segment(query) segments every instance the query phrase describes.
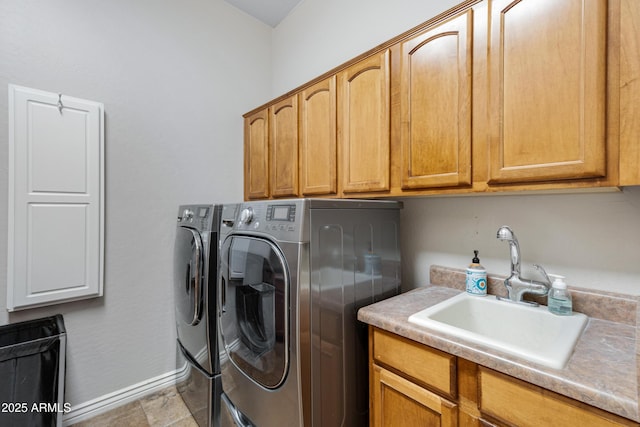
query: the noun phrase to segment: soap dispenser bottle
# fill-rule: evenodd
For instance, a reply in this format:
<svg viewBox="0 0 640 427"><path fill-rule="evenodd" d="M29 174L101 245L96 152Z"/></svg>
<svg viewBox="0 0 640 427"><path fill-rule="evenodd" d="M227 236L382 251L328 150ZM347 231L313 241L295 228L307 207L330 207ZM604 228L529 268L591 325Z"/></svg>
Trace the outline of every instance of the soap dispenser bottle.
<svg viewBox="0 0 640 427"><path fill-rule="evenodd" d="M487 274L478 257L478 250L474 250L474 256L471 263L466 270L466 293L477 296L487 296Z"/></svg>
<svg viewBox="0 0 640 427"><path fill-rule="evenodd" d="M564 281L564 277L559 275L549 274L549 277L554 281L548 295L548 310L552 313L559 315L572 315L572 299L570 294L567 289L567 285Z"/></svg>

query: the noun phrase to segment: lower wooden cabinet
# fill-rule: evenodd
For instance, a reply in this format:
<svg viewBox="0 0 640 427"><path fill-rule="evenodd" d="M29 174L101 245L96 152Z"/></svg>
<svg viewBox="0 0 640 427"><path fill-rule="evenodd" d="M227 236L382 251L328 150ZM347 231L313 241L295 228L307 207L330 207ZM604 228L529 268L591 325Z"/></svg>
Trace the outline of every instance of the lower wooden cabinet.
<svg viewBox="0 0 640 427"><path fill-rule="evenodd" d="M592 427L639 426L635 422L484 367L471 362L371 326L369 330L370 364L370 425L374 427L449 426L508 426L529 427L586 426Z"/></svg>
<svg viewBox="0 0 640 427"><path fill-rule="evenodd" d="M458 426L457 405L439 396L404 378L374 364L372 368L373 377L372 400L375 411L372 415L372 427L423 427L434 426L451 427Z"/></svg>
<svg viewBox="0 0 640 427"><path fill-rule="evenodd" d="M403 374L412 378L416 382L451 399L457 399L456 376L456 357L435 349L430 348L410 340L383 331L375 328L372 334L375 345L372 352L373 360L381 366L394 367L402 367Z"/></svg>
<svg viewBox="0 0 640 427"><path fill-rule="evenodd" d="M524 427L553 426L620 426L621 422L611 419L607 413L570 399L562 397L541 388L485 368L479 366L478 373L478 384L480 392L478 404L481 413L497 422L503 422L509 425L516 425Z"/></svg>

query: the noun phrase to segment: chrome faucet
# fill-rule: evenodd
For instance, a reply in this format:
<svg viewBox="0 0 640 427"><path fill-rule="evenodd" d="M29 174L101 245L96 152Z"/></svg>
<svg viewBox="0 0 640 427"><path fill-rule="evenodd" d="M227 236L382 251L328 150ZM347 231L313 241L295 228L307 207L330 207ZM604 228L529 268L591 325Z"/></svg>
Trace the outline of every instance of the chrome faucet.
<svg viewBox="0 0 640 427"><path fill-rule="evenodd" d="M524 294L531 294L543 296L547 295L551 286L551 282L546 272L541 266L534 264L534 266L544 277L544 281L539 281L521 278L521 266L520 249L518 241L514 233L510 227L506 226L501 226L497 233L497 239L508 242L510 246L511 270L511 274L504 282L508 292L508 298L502 298L498 297L498 299L514 302L538 305L537 303L523 300Z"/></svg>

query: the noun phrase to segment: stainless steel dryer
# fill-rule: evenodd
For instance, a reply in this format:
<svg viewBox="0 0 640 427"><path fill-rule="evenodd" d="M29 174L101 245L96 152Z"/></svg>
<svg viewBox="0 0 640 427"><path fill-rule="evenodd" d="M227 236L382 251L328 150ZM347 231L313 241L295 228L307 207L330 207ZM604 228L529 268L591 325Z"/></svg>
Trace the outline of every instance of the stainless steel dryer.
<svg viewBox="0 0 640 427"><path fill-rule="evenodd" d="M368 406L367 327L355 318L359 308L398 293L400 284L399 203L390 201L293 199L255 202L223 206L221 232L221 259L219 291L220 335L224 350L220 365L223 387L221 425L257 426L262 427L302 426L309 427L368 426Z"/></svg>
<svg viewBox="0 0 640 427"><path fill-rule="evenodd" d="M177 366L179 374L176 387L200 427L219 427L221 384L217 329L217 305L216 301L219 259L219 233L221 205L186 205L179 208L174 253L174 281L175 311L177 334Z"/></svg>

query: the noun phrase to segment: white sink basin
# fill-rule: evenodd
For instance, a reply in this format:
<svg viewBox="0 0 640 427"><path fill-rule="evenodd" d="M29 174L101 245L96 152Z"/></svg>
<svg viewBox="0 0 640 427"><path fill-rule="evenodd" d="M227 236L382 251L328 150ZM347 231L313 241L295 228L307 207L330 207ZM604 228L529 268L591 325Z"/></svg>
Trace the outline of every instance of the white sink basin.
<svg viewBox="0 0 640 427"><path fill-rule="evenodd" d="M480 344L556 369L562 369L568 360L587 322L587 316L580 313L574 313L570 316L560 316L550 313L545 306L536 307L496 300L494 296L479 297L462 293L458 295L410 316L409 322Z"/></svg>

